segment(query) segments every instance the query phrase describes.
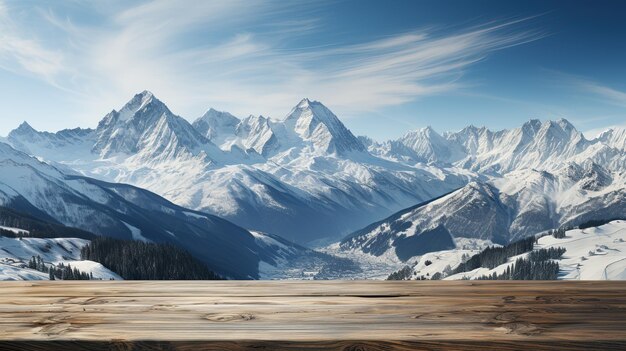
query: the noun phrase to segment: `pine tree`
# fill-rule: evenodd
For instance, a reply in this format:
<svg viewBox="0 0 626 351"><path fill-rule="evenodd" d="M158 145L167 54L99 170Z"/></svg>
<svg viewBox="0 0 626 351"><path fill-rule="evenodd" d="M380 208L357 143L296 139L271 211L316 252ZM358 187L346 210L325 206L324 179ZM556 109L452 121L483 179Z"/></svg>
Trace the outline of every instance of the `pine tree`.
<svg viewBox="0 0 626 351"><path fill-rule="evenodd" d="M218 275L208 269L206 265L200 262L187 252L171 244L159 244L136 241L119 240L106 237L98 237L81 249L81 258L98 262L118 274L126 280L167 280L171 279L180 280L209 280L222 279Z"/></svg>

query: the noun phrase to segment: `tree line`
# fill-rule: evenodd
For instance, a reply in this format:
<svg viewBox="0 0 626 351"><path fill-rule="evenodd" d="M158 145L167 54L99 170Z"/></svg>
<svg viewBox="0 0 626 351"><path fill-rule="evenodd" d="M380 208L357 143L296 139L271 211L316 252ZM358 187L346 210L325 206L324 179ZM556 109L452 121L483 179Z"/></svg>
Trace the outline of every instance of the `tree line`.
<svg viewBox="0 0 626 351"><path fill-rule="evenodd" d="M507 267L505 271L500 274L494 273L491 275L482 276L475 279L479 280L555 280L558 278L559 268L559 263L550 260L542 261L534 261L530 259L518 258L515 263Z"/></svg>
<svg viewBox="0 0 626 351"><path fill-rule="evenodd" d="M412 267L408 266L405 266L399 270L390 274L387 278L386 280L410 280L413 271Z"/></svg>
<svg viewBox="0 0 626 351"><path fill-rule="evenodd" d="M533 250L536 237L529 237L503 247L489 247L480 253L470 257L464 254L461 264L453 270L448 266L441 272L437 272L430 276L430 280L440 280L450 275L470 271L482 267L492 269L507 262L509 258L528 252L527 258L519 258L501 274L494 273L476 278L480 280L554 280L558 278L559 268L558 263L553 261L561 258L566 251L564 247L553 247ZM390 274L386 280L420 280L429 279L429 275L412 277L414 269L410 266L405 266L399 270Z"/></svg>
<svg viewBox="0 0 626 351"><path fill-rule="evenodd" d="M536 240L534 236L532 236L501 247L491 246L486 248L479 253L474 255L467 260L463 262L452 271L452 274L467 272L482 267L492 269L507 262L508 258L532 251Z"/></svg>
<svg viewBox="0 0 626 351"><path fill-rule="evenodd" d="M566 251L566 249L562 247L550 247L550 248L531 251L528 256L528 259L535 262L544 261L555 259L560 259Z"/></svg>
<svg viewBox="0 0 626 351"><path fill-rule="evenodd" d="M219 275L208 269L206 265L199 261L186 251L171 244L164 244L148 243L140 241L120 240L107 237L97 237L81 249L81 259L94 261L98 262L127 280L215 280L222 279Z"/></svg>
<svg viewBox="0 0 626 351"><path fill-rule="evenodd" d="M60 224L48 222L37 218L30 215L15 211L9 208L0 206L0 225L2 226L23 229L29 233L16 233L6 230L0 230L0 235L13 238L29 237L36 238L70 238L92 239L98 236L94 234L80 229L65 226Z"/></svg>
<svg viewBox="0 0 626 351"><path fill-rule="evenodd" d="M56 265L46 265L40 255L32 257L28 264L28 268L36 270L45 273L49 273L49 280L94 280L93 274L80 271L76 268L72 268L70 264L65 265L64 263L60 263Z"/></svg>

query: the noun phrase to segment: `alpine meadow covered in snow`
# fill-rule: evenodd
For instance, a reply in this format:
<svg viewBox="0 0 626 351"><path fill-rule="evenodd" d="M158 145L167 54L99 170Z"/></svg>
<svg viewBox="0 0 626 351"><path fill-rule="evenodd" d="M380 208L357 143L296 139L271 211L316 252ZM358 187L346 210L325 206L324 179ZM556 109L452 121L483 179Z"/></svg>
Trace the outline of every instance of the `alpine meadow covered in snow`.
<svg viewBox="0 0 626 351"><path fill-rule="evenodd" d="M618 4L585 11L584 20L576 4L534 2L493 6L456 2L454 7L406 1L388 7L382 2L207 1L194 7L168 0L113 2L108 6L75 2L0 2L0 83L3 87L0 147L0 280L222 280L226 279L553 280L626 280L626 87L624 82L626 51L621 45L626 28ZM610 37L622 28L617 41ZM578 45L590 46L582 54Z"/></svg>

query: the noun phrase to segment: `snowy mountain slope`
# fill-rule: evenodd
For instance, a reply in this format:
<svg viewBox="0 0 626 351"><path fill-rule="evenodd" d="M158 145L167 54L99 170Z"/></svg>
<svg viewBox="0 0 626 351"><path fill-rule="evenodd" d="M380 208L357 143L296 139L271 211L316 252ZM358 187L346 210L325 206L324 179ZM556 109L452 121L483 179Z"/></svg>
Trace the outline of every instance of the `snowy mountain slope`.
<svg viewBox="0 0 626 351"><path fill-rule="evenodd" d="M599 165L589 161L582 165L570 164L552 173L534 170L519 170L485 182L473 182L452 193L435 200L401 211L385 220L371 225L341 240L340 247L343 251L356 250L377 256L392 254L402 261L411 256L401 255L398 238L415 237L430 233L437 227L439 232L448 234L440 237L467 238L481 239L503 244L546 230L563 226L575 226L588 221L619 218L626 212L626 178L623 172L611 172ZM413 256L449 248L438 248L435 244L442 241L431 239L425 242L406 244Z"/></svg>
<svg viewBox="0 0 626 351"><path fill-rule="evenodd" d="M502 236L507 232L508 209L501 203L497 190L487 184L472 182L463 188L433 200L401 211L384 220L377 222L354 233L342 240L339 245L341 251L352 251L357 250L376 256L390 255L402 261L431 252L456 248L454 237L472 238L495 241L503 241L507 238Z"/></svg>
<svg viewBox="0 0 626 351"><path fill-rule="evenodd" d="M626 258L623 253L626 249L626 221L617 220L601 226L582 229L567 230L565 238L559 239L549 235L541 237L533 250L562 247L566 249L565 253L560 259L556 260L559 264L559 279L570 280L626 280ZM472 279L494 273L501 273L519 257L526 257L528 253L510 258L508 262L492 269L484 268L479 268L469 272L464 272L449 276L446 280L463 279Z"/></svg>
<svg viewBox="0 0 626 351"><path fill-rule="evenodd" d="M246 278L258 278L260 261L275 266L278 259L287 260L294 256L286 255L272 246L260 245L256 235L221 218L177 206L155 194L133 186L105 182L85 177L65 174L53 167L16 150L0 142L0 164L3 170L0 174L0 205L10 208L18 208L35 217L45 216L55 222L79 228L101 235L125 239L138 239L155 242L170 242L185 249L219 273L229 277ZM310 251L283 240L284 245L291 246L292 250L300 255L307 255Z"/></svg>
<svg viewBox="0 0 626 351"><path fill-rule="evenodd" d="M410 166L378 158L369 154L361 142L321 103L304 99L282 121L252 116L239 121L230 114L210 110L195 123L197 130L180 118L172 114L165 105L147 91L135 97L118 112L114 110L102 120L96 130L76 144L72 157L66 157L65 150L49 146L50 135L36 131L33 136L12 133L11 144L57 165L70 168L78 174L112 182L132 184L156 192L179 205L219 216L252 230L275 233L299 243L328 242L398 210L441 194L463 185L475 175L464 170L442 169L425 165ZM334 221L321 220L333 215Z"/></svg>
<svg viewBox="0 0 626 351"><path fill-rule="evenodd" d="M429 127L417 130L409 132L397 140L392 140L381 143L370 142L367 149L374 154L379 155L384 158L407 163L434 163L443 165L452 163L460 160L467 156L463 146L452 140L448 140Z"/></svg>
<svg viewBox="0 0 626 351"><path fill-rule="evenodd" d="M600 142L610 147L620 150L625 151L626 149L626 128L611 128L604 132L599 135L597 139Z"/></svg>
<svg viewBox="0 0 626 351"><path fill-rule="evenodd" d="M4 142L10 143L13 147L30 155L46 158L51 154L62 155L69 165L76 160L91 159L91 149L96 139L94 129L82 129L78 128L70 130L62 130L56 133L40 132L32 128L27 122L23 122L19 127L11 131Z"/></svg>
<svg viewBox="0 0 626 351"><path fill-rule="evenodd" d="M558 239L543 232L534 247L534 251L552 248L566 248L564 255L555 261L559 264L558 279L571 280L626 280L626 258L623 253L626 249L626 220L615 220L601 226L567 230L564 238ZM489 246L497 246L488 241L456 238L456 249L431 252L413 257L405 262L399 260L394 256L384 256L378 257L360 252L346 252L339 249L339 243L329 248L328 252L354 258L365 268L362 273L346 276L346 278L385 279L390 273L408 269L407 275L408 279L431 279L439 273L445 280L474 279L494 274L501 274L519 258L528 258L529 252L509 257L506 262L493 268L481 267L470 271L453 274L453 270L472 256L479 253Z"/></svg>
<svg viewBox="0 0 626 351"><path fill-rule="evenodd" d="M478 253L488 246L494 245L491 241L478 239L454 238L454 248L448 250L444 250L420 253L408 259L402 260L397 256L394 250L387 250L384 254L377 256L372 253L366 253L357 248L352 249L340 243L333 244L324 248L323 252L342 258L348 258L356 262L361 267L361 271L351 272L343 272L342 279L387 279L391 273L396 272L406 267L412 268L412 277L415 278L420 276L429 277L434 274L445 270L448 265L453 267L459 264L464 258Z"/></svg>
<svg viewBox="0 0 626 351"><path fill-rule="evenodd" d="M542 123L538 120L531 120L519 128L496 132L492 132L486 129L466 128L459 132L448 135L448 139L456 142L464 146L468 155L465 160L459 161L464 167L483 172L502 174L513 170L533 168L549 170L560 165L562 160L573 156L581 152L591 144L565 118L557 121L547 121Z"/></svg>
<svg viewBox="0 0 626 351"><path fill-rule="evenodd" d="M302 142L309 144L314 151L320 153L328 153L345 154L351 152L360 152L365 150L364 146L360 142L327 107L317 101L311 101L305 98L289 113L282 123L284 127L284 132L279 137L285 146L289 146L286 140L300 138Z"/></svg>
<svg viewBox="0 0 626 351"><path fill-rule="evenodd" d="M278 148L279 144L276 134L272 127L272 123L270 119L262 116L253 116L251 115L241 121L236 130L236 135L245 150L252 149L266 158Z"/></svg>
<svg viewBox="0 0 626 351"><path fill-rule="evenodd" d="M84 272L93 274L94 278L106 280L112 279L121 280L121 278L115 273L106 268L99 263L91 261L81 260L80 255L80 250L89 240L73 238L52 238L48 239L32 238L23 238L19 239L0 236L0 280L49 280L48 273L43 273L33 269L28 269L28 261L34 256L40 256L47 265L51 264L56 266L60 263L67 264ZM15 231L22 230L14 227Z"/></svg>
<svg viewBox="0 0 626 351"><path fill-rule="evenodd" d="M48 280L49 278L48 274L33 269L25 268L23 261L14 261L10 259L5 262L0 261L0 281L30 280Z"/></svg>
<svg viewBox="0 0 626 351"><path fill-rule="evenodd" d="M194 129L215 144L220 146L230 136L235 134L235 131L240 121L239 119L227 112L219 111L210 108L204 115L193 122Z"/></svg>

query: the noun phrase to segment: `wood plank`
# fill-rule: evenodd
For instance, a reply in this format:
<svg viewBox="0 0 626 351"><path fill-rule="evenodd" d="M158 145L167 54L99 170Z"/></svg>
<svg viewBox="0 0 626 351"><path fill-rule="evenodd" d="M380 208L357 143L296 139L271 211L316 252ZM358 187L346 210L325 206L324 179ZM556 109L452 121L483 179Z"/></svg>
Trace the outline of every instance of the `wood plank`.
<svg viewBox="0 0 626 351"><path fill-rule="evenodd" d="M313 282L291 281L207 281L179 282L95 281L91 282L40 281L36 282L0 282L0 350L117 350L138 349L161 350L304 350L509 350L520 349L543 350L626 350L626 282L603 282L457 281L453 282L431 281L393 282L369 281L333 281Z"/></svg>

